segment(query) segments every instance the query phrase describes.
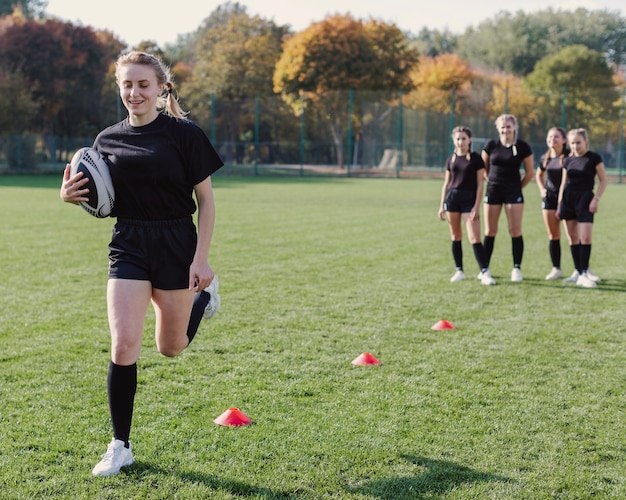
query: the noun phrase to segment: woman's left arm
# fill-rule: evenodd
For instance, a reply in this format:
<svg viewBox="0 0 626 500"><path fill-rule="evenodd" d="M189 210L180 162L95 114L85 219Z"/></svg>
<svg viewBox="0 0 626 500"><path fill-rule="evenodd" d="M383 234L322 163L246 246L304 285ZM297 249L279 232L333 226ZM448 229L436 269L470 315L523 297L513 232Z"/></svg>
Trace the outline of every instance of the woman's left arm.
<svg viewBox="0 0 626 500"><path fill-rule="evenodd" d="M189 284L190 289L196 288L201 289L208 287L214 276L214 272L208 262L208 255L213 233L215 221L215 206L213 192L210 175L205 180L194 186L194 190L198 206L198 235L196 249L190 269Z"/></svg>
<svg viewBox="0 0 626 500"><path fill-rule="evenodd" d="M530 182L534 175L534 163L532 154L525 158L523 162L524 169L525 171L524 176L521 181L521 187L523 188Z"/></svg>
<svg viewBox="0 0 626 500"><path fill-rule="evenodd" d="M595 214L598 210L600 198L601 198L606 188L607 184L607 179L605 169L603 161L596 166L596 172L598 176L599 182L598 188L593 198L590 203L589 207L589 211Z"/></svg>

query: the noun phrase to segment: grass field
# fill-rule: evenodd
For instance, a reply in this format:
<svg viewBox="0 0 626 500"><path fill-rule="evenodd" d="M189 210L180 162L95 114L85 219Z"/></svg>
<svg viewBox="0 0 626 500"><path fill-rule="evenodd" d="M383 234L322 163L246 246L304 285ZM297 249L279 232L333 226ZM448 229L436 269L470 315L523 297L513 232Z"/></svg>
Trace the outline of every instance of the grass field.
<svg viewBox="0 0 626 500"><path fill-rule="evenodd" d="M152 311L147 320L132 435L136 463L114 478L92 478L90 472L111 439L105 384L109 353L105 298L108 241L113 220L97 220L58 199L59 177L0 177L0 344L0 499L129 499L551 499L626 498L626 351L625 186L610 185L602 200L594 231L592 269L604 279L596 290L542 279L551 268L536 185L526 187L524 282L510 283L510 242L503 217L491 268L498 286L484 287L474 278L452 285L448 280L454 271L447 227L436 217L441 181L381 179L269 179L217 177L214 182L218 214L211 261L221 280L222 310L202 328L190 348L175 360L161 357L154 348ZM255 424L237 428L216 426L212 420L232 405L241 408ZM380 366L354 367L350 361L366 350L382 360ZM473 278L478 270L468 243L464 241L466 275ZM430 327L443 318L455 324L455 330L435 331ZM570 252L563 236L563 269L572 273Z"/></svg>

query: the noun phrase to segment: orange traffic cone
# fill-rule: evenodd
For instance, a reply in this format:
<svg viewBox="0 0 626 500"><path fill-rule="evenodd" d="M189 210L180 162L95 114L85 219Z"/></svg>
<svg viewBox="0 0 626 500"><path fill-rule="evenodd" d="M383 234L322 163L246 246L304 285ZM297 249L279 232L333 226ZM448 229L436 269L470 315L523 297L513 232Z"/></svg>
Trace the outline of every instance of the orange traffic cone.
<svg viewBox="0 0 626 500"><path fill-rule="evenodd" d="M455 328L449 321L445 320L441 320L432 326L432 330L440 330L453 329Z"/></svg>
<svg viewBox="0 0 626 500"><path fill-rule="evenodd" d="M361 366L370 365L379 365L380 361L374 356L370 352L366 352L356 357L352 362L353 365Z"/></svg>
<svg viewBox="0 0 626 500"><path fill-rule="evenodd" d="M235 407L231 407L215 419L214 418L214 423L224 426L238 426L247 425L252 423L251 421L242 411Z"/></svg>

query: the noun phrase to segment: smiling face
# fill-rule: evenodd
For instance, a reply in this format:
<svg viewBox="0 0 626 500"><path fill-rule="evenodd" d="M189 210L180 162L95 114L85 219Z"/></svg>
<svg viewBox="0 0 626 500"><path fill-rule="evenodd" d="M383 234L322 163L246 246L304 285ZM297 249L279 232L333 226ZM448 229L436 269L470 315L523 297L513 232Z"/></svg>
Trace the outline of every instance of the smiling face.
<svg viewBox="0 0 626 500"><path fill-rule="evenodd" d="M568 137L569 145L572 152L575 156L583 156L588 150L588 142L587 138L585 134L574 132L569 132Z"/></svg>
<svg viewBox="0 0 626 500"><path fill-rule="evenodd" d="M515 143L515 135L516 127L514 121L510 119L502 119L498 121L497 128L500 136L500 140L503 144L508 145Z"/></svg>
<svg viewBox="0 0 626 500"><path fill-rule="evenodd" d="M148 65L131 63L119 66L117 70L117 79L120 91L120 96L124 105L129 113L129 120L132 126L140 126L145 125L153 121L158 115L157 105L159 96L162 94L163 86L158 84L157 78L154 70Z"/></svg>
<svg viewBox="0 0 626 500"><path fill-rule="evenodd" d="M554 151L557 155L561 153L564 147L567 143L567 139L559 129L555 128L551 128L548 132L546 139L546 143L549 148Z"/></svg>
<svg viewBox="0 0 626 500"><path fill-rule="evenodd" d="M455 132L453 136L453 140L455 148L455 153L458 155L465 155L469 150L471 144L471 140L468 134L464 132Z"/></svg>

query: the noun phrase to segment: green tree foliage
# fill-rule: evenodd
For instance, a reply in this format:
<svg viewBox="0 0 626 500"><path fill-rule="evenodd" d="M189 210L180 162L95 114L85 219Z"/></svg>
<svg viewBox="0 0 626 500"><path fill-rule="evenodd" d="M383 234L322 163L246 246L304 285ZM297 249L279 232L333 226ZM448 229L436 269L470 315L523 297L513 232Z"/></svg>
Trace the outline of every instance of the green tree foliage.
<svg viewBox="0 0 626 500"><path fill-rule="evenodd" d="M409 46L407 39L396 26L375 20L363 21L354 19L349 15L335 15L312 24L306 29L287 40L274 74L274 90L282 95L286 102L290 103L297 114L301 112L301 97L324 106L337 152L339 165L343 166L343 141L342 132L348 120L355 119L357 126L361 124L360 102L354 102L353 116L349 116L347 95L336 91L382 91L390 93L399 90L410 90L412 86L410 74L418 59L418 52Z"/></svg>
<svg viewBox="0 0 626 500"><path fill-rule="evenodd" d="M626 62L626 20L614 12L603 10L590 11L580 8L573 11L554 10L550 8L532 13L519 11L514 14L507 12L500 12L494 18L480 23L477 28L469 28L459 39L459 54L473 65L500 70L521 76L530 73L538 61L548 55L553 54L567 46L575 44L582 44L607 56L610 61L617 64Z"/></svg>
<svg viewBox="0 0 626 500"><path fill-rule="evenodd" d="M45 0L0 0L0 16L12 14L15 9L19 9L26 18L33 19L42 17L44 11L48 2Z"/></svg>
<svg viewBox="0 0 626 500"><path fill-rule="evenodd" d="M255 96L267 96L272 94L272 79L274 66L280 55L283 37L287 34L287 28L265 20L258 16L250 16L245 8L236 3L227 3L221 6L206 19L198 32L191 40L196 48L190 77L182 84L181 93L185 103L190 107L193 119L206 129L210 126L206 118L211 116L211 102L215 98L230 102L228 106L220 109L216 124L224 134L223 141L231 146L228 151L221 151L227 161L234 162L241 160L241 153L235 150L234 145L245 132L254 130L254 109L251 105Z"/></svg>
<svg viewBox="0 0 626 500"><path fill-rule="evenodd" d="M613 72L603 55L582 45L572 45L539 61L536 65L534 71L524 78L524 84L539 100L541 105L538 109L545 124L560 125L560 118L563 112L567 127L585 127L599 134L602 129L617 118L618 108L615 104L620 98L613 79ZM562 108L563 98L567 107Z"/></svg>
<svg viewBox="0 0 626 500"><path fill-rule="evenodd" d="M447 29L443 31L436 30L431 30L424 26L417 35L411 36L409 33L410 44L417 49L420 55L427 56L432 58L444 54L457 52L459 36L452 33Z"/></svg>

